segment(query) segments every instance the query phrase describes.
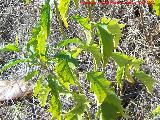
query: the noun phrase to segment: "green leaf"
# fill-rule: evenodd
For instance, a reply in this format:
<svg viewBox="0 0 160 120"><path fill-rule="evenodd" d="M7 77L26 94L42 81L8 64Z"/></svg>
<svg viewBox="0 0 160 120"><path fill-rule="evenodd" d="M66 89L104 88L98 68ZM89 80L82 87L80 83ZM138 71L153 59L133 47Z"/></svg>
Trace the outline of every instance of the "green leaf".
<svg viewBox="0 0 160 120"><path fill-rule="evenodd" d="M84 27L85 29L90 30L91 30L91 24L89 22L89 18L85 18L78 15L74 16L72 16L73 19Z"/></svg>
<svg viewBox="0 0 160 120"><path fill-rule="evenodd" d="M33 94L36 98L37 96L40 92L42 87L42 84L43 76L39 78L36 82L33 93Z"/></svg>
<svg viewBox="0 0 160 120"><path fill-rule="evenodd" d="M86 42L87 45L91 45L90 44L92 40L91 31L87 30L84 30L86 37L87 41Z"/></svg>
<svg viewBox="0 0 160 120"><path fill-rule="evenodd" d="M96 46L93 44L94 45L86 46L88 45L82 46L81 47L82 49L86 51L91 52L96 61L97 66L98 65L102 59L102 54L100 53L100 49Z"/></svg>
<svg viewBox="0 0 160 120"><path fill-rule="evenodd" d="M114 49L116 49L119 43L119 41L122 35L121 30L121 29L126 25L122 24L117 23L119 22L119 19L113 19L109 18L107 19L106 17L102 17L101 21L99 21L103 24L106 24L107 25L107 29L113 36L114 34Z"/></svg>
<svg viewBox="0 0 160 120"><path fill-rule="evenodd" d="M66 28L68 28L68 24L67 19L68 12L70 1L71 0L60 0L60 3L58 7L59 11L63 21Z"/></svg>
<svg viewBox="0 0 160 120"><path fill-rule="evenodd" d="M25 76L25 81L31 80L34 76L36 76L39 72L40 71L37 70L33 71L29 73Z"/></svg>
<svg viewBox="0 0 160 120"><path fill-rule="evenodd" d="M79 3L80 0L74 0L75 6L76 4L76 9L78 9Z"/></svg>
<svg viewBox="0 0 160 120"><path fill-rule="evenodd" d="M129 64L129 61L130 63L133 58L122 53L116 52L115 51L112 55L112 57L115 61L120 67L127 66L125 65Z"/></svg>
<svg viewBox="0 0 160 120"><path fill-rule="evenodd" d="M25 4L29 4L31 1L32 0L23 0Z"/></svg>
<svg viewBox="0 0 160 120"><path fill-rule="evenodd" d="M160 105L158 105L152 112L153 115L160 115Z"/></svg>
<svg viewBox="0 0 160 120"><path fill-rule="evenodd" d="M125 72L126 80L131 83L134 83L135 82L134 79L133 79L131 74L130 73L130 69L129 65L126 65L125 68Z"/></svg>
<svg viewBox="0 0 160 120"><path fill-rule="evenodd" d="M40 21L41 27L41 31L43 31L45 36L45 38L47 38L50 32L50 3L49 5L50 0L45 0L45 4L42 6L41 11Z"/></svg>
<svg viewBox="0 0 160 120"><path fill-rule="evenodd" d="M131 62L131 63L137 71L138 69L139 71L140 66L144 61L141 59L137 59L133 57L132 61Z"/></svg>
<svg viewBox="0 0 160 120"><path fill-rule="evenodd" d="M29 61L26 59L18 59L20 60L15 60L11 61L3 66L0 70L0 73L3 72L3 71L8 69L20 63L23 63Z"/></svg>
<svg viewBox="0 0 160 120"><path fill-rule="evenodd" d="M49 112L53 113L52 114L52 118L59 118L59 117L61 113L61 104L59 96L58 85L58 83L54 80L52 75L49 75L48 78L48 83L51 90L52 97L49 104L50 104L49 107Z"/></svg>
<svg viewBox="0 0 160 120"><path fill-rule="evenodd" d="M113 40L114 36L108 32L108 31L104 28L108 26L105 25L98 25L98 28L100 33L103 49L103 58L104 64L103 62L103 66L104 68L107 62L108 64L109 57L112 55L114 47Z"/></svg>
<svg viewBox="0 0 160 120"><path fill-rule="evenodd" d="M71 114L74 115L80 115L84 113L86 107L87 101L85 96L81 94L74 94L74 96L73 94L74 100L76 103L75 107L70 111L68 113L66 116L70 116Z"/></svg>
<svg viewBox="0 0 160 120"><path fill-rule="evenodd" d="M65 116L65 120L78 120L78 116L74 114L71 113L67 113Z"/></svg>
<svg viewBox="0 0 160 120"><path fill-rule="evenodd" d="M108 91L107 94L107 96L101 106L102 116L103 120L116 120L119 116L123 116L124 115L123 108L121 105L121 101L120 100L113 91Z"/></svg>
<svg viewBox="0 0 160 120"><path fill-rule="evenodd" d="M37 36L37 43L38 41L37 46L37 48L40 58L41 61L44 62L46 61L45 52L46 54L46 40L49 34L50 30L50 9L49 0L46 0L45 3L46 4L42 6L40 20L41 30Z"/></svg>
<svg viewBox="0 0 160 120"><path fill-rule="evenodd" d="M65 60L66 62L70 62L74 64L76 66L80 65L79 64L78 60L72 57L73 56L66 55L66 53L60 52L61 53L57 53L54 57L60 59L61 60Z"/></svg>
<svg viewBox="0 0 160 120"><path fill-rule="evenodd" d="M119 43L119 41L122 35L121 31L122 25L122 24L115 23L114 20L111 20L108 24L108 30L110 31L112 35L115 35L114 42L114 48L116 49Z"/></svg>
<svg viewBox="0 0 160 120"><path fill-rule="evenodd" d="M134 72L135 77L137 77L146 87L148 91L148 92L152 93L153 89L153 86L156 81L157 80L152 79L149 75L146 74L142 71L135 71L135 74Z"/></svg>
<svg viewBox="0 0 160 120"><path fill-rule="evenodd" d="M109 81L105 79L103 74L100 72L91 72L87 73L87 81L88 79L91 83L91 89L96 95L99 103L101 104L103 102L107 95L106 92L109 87L110 83Z"/></svg>
<svg viewBox="0 0 160 120"><path fill-rule="evenodd" d="M4 46L4 48L0 49L0 52L11 51L19 52L20 50L16 45L12 44L7 44L9 45Z"/></svg>
<svg viewBox="0 0 160 120"><path fill-rule="evenodd" d="M72 39L66 39L62 41L61 41L56 45L59 47L63 47L64 45L64 47L68 45L68 44L72 44L75 43L73 44L83 45L84 43L78 38L74 38Z"/></svg>
<svg viewBox="0 0 160 120"><path fill-rule="evenodd" d="M153 4L153 8L156 12L156 15L159 16L160 16L160 0L155 0L155 4Z"/></svg>
<svg viewBox="0 0 160 120"><path fill-rule="evenodd" d="M34 52L37 52L37 42L38 44L37 37L38 35L41 30L41 28L40 24L36 24L36 25L32 30L32 35L31 39L27 42L27 51L30 51L30 47L33 46Z"/></svg>
<svg viewBox="0 0 160 120"><path fill-rule="evenodd" d="M38 98L40 102L40 105L44 107L46 104L46 102L48 98L49 93L51 90L49 86L47 85L43 85L41 88L41 89L38 95Z"/></svg>
<svg viewBox="0 0 160 120"><path fill-rule="evenodd" d="M77 56L81 53L82 49L80 48L76 48L76 49L72 51L72 56L73 58L77 58Z"/></svg>
<svg viewBox="0 0 160 120"><path fill-rule="evenodd" d="M75 79L75 78L70 67L69 66L68 62L65 60L59 60L55 68L55 70L59 78L60 83L64 86L69 90L69 84L76 84L74 83Z"/></svg>
<svg viewBox="0 0 160 120"><path fill-rule="evenodd" d="M122 84L122 81L124 73L124 71L125 67L118 67L116 75L116 80L119 86L123 85Z"/></svg>
<svg viewBox="0 0 160 120"><path fill-rule="evenodd" d="M122 53L116 52L115 51L112 55L112 57L115 61L120 67L126 66L127 64L132 66L137 70L138 70L140 66L144 61L140 59L136 59L135 57L128 56Z"/></svg>

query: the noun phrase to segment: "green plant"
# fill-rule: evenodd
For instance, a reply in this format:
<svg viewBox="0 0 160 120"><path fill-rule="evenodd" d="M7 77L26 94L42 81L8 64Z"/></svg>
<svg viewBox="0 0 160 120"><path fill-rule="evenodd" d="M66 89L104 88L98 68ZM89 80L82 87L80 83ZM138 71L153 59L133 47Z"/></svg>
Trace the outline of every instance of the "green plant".
<svg viewBox="0 0 160 120"><path fill-rule="evenodd" d="M159 16L160 16L160 0L155 0L155 3L153 5L154 10L156 11L156 15Z"/></svg>
<svg viewBox="0 0 160 120"><path fill-rule="evenodd" d="M67 39L65 32L63 28L63 22L65 26L68 29L67 16L70 0L60 0L59 7L57 4L55 0L54 0L55 10L58 17L61 32L65 39L57 43L55 47L46 45L46 41L50 33L50 7L49 0L46 0L44 5L42 6L40 20L37 24L32 31L32 37L27 43L25 47L25 58L11 61L7 64L1 68L0 72L2 72L13 66L23 62L25 62L31 67L37 66L39 68L29 73L25 76L25 81L31 80L37 76L38 78L35 85L34 90L34 96L38 98L40 102L41 106L45 106L47 102L49 102L49 110L52 114L53 119L60 119L65 118L65 120L78 119L92 119L90 108L91 107L89 103L91 102L83 91L81 86L80 81L76 73L79 65L77 58L79 54L83 51L85 51L92 54L94 70L85 72L86 78L90 83L89 91L94 94L97 105L96 118L100 118L104 120L113 120L121 116L126 117L125 110L121 105L121 101L114 91L114 87L112 83L104 77L105 71L105 67L108 63L110 59L114 60L118 67L116 76L117 84L121 91L123 84L122 80L126 80L129 82L134 83L133 75L143 82L150 94L152 91L152 87L155 81L149 76L142 71L140 71L140 66L143 62L143 60L134 58L118 52L114 52L119 44L119 41L122 35L121 30L124 26L124 24L119 24L119 19L112 19L104 17L98 22L96 23L92 21L91 10L93 6L89 5L89 17L85 18L78 15L72 16L72 17L76 22L84 27L86 35L87 41L82 40L78 38ZM62 104L60 100L60 95L64 95L70 97L74 102L74 106L68 111L62 112ZM16 44L7 44L4 48L0 49L1 52L8 51L13 51L18 52L22 51L18 47L18 39L16 39ZM99 39L99 43L95 44L93 37L94 34L98 35ZM71 86L77 87L78 91L71 91ZM78 9L79 0L74 0L74 1ZM77 46L70 49L70 44L74 44ZM99 67L103 68L102 71L98 71ZM48 101L49 94L52 97ZM88 114L86 118L84 118L84 114ZM93 29L97 30L95 34ZM54 56L50 55L51 51ZM131 69L133 72L131 75Z"/></svg>

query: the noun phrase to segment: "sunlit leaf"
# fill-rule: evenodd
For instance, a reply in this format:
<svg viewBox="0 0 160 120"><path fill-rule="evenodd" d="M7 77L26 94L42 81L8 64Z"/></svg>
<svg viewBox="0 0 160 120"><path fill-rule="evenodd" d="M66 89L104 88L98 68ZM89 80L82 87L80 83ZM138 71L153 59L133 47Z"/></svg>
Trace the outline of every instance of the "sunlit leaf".
<svg viewBox="0 0 160 120"><path fill-rule="evenodd" d="M116 52L115 51L112 55L112 57L115 61L120 67L126 66L128 63L128 65L132 65L136 70L138 70L140 66L144 61L141 59L137 59L134 57L128 56L122 53Z"/></svg>
<svg viewBox="0 0 160 120"><path fill-rule="evenodd" d="M138 69L139 71L140 66L144 61L141 59L139 59L133 58L131 62L131 63L137 71Z"/></svg>
<svg viewBox="0 0 160 120"><path fill-rule="evenodd" d="M46 51L46 40L49 34L50 30L50 9L49 0L46 0L45 3L46 4L42 6L40 20L41 30L37 36L37 42L38 40L37 47L37 48L40 58L41 61L44 62L46 61L45 55Z"/></svg>
<svg viewBox="0 0 160 120"><path fill-rule="evenodd" d="M32 78L36 76L39 72L38 70L35 70L29 73L25 76L25 81L31 80Z"/></svg>
<svg viewBox="0 0 160 120"><path fill-rule="evenodd" d="M32 0L23 0L25 4L29 4L31 1Z"/></svg>
<svg viewBox="0 0 160 120"><path fill-rule="evenodd" d="M3 72L3 71L8 69L20 63L28 62L27 61L27 59L18 59L20 60L15 60L11 61L3 66L0 70L0 73Z"/></svg>
<svg viewBox="0 0 160 120"><path fill-rule="evenodd" d="M40 24L37 24L32 30L32 35L31 39L27 42L27 50L30 51L30 47L32 46L35 53L37 50L37 42L38 44L37 37L38 35L41 30Z"/></svg>
<svg viewBox="0 0 160 120"><path fill-rule="evenodd" d="M75 6L76 4L76 9L78 9L79 4L80 0L74 0Z"/></svg>
<svg viewBox="0 0 160 120"><path fill-rule="evenodd" d="M59 47L65 46L64 47L68 45L68 44L72 44L75 43L73 44L83 45L84 44L81 40L77 38L72 38L74 39L68 39L61 41L56 45Z"/></svg>
<svg viewBox="0 0 160 120"><path fill-rule="evenodd" d="M86 45L80 47L82 48L82 49L91 53L92 53L92 54L96 61L97 66L98 65L102 59L102 55L103 56L100 52L100 50L97 46L91 45L88 46Z"/></svg>
<svg viewBox="0 0 160 120"><path fill-rule="evenodd" d="M80 48L76 48L76 49L72 51L72 56L73 58L77 58L77 56L81 53L82 49Z"/></svg>
<svg viewBox="0 0 160 120"><path fill-rule="evenodd" d="M156 11L156 15L159 16L160 16L160 0L155 0L155 3L153 5L154 10Z"/></svg>
<svg viewBox="0 0 160 120"><path fill-rule="evenodd" d="M68 28L68 24L67 19L68 12L70 1L71 0L60 0L60 3L58 7L59 11L63 21L66 28Z"/></svg>
<svg viewBox="0 0 160 120"><path fill-rule="evenodd" d="M152 112L152 114L156 115L160 115L160 105L158 105Z"/></svg>
<svg viewBox="0 0 160 120"><path fill-rule="evenodd" d="M126 67L118 67L116 74L116 80L119 86L121 86L124 73L124 68Z"/></svg>
<svg viewBox="0 0 160 120"><path fill-rule="evenodd" d="M74 115L80 115L84 113L87 103L86 97L84 95L80 94L74 94L73 96L74 98L74 102L75 100L76 104L73 109L66 114L67 118L68 117L74 118L72 117L76 118L78 117Z"/></svg>
<svg viewBox="0 0 160 120"><path fill-rule="evenodd" d="M59 60L59 61L56 66L55 69L58 75L60 83L64 86L69 90L69 84L76 84L74 83L75 79L75 78L70 67L69 66L67 61L65 60Z"/></svg>
<svg viewBox="0 0 160 120"><path fill-rule="evenodd" d="M41 31L43 31L45 36L45 38L47 38L50 32L50 3L49 5L50 0L45 0L45 4L42 6L41 11L40 21L41 27Z"/></svg>
<svg viewBox="0 0 160 120"><path fill-rule="evenodd" d="M102 43L103 49L103 58L104 64L103 62L103 67L105 67L105 66L108 61L110 56L112 55L114 47L113 40L114 36L108 32L108 31L104 28L108 26L104 25L98 25L98 30L99 28Z"/></svg>
<svg viewBox="0 0 160 120"><path fill-rule="evenodd" d="M122 35L121 30L121 29L126 25L122 24L117 23L121 20L117 19L113 19L104 17L103 16L100 22L103 24L106 24L107 25L107 29L113 36L114 34L114 48L118 48L117 47L119 43L119 41Z"/></svg>
<svg viewBox="0 0 160 120"><path fill-rule="evenodd" d="M114 24L113 24L111 20L108 24L108 29L111 33L111 34L115 35L114 40L114 48L118 48L117 47L119 43L119 41L122 36L121 29L121 27L118 23Z"/></svg>
<svg viewBox="0 0 160 120"><path fill-rule="evenodd" d="M91 83L91 91L93 91L96 95L99 103L101 104L103 102L107 95L106 92L109 87L110 83L109 81L105 79L103 74L100 72L90 72L88 73L87 74L87 81L88 79Z"/></svg>
<svg viewBox="0 0 160 120"><path fill-rule="evenodd" d="M4 48L2 48L1 47L0 52L10 51L8 52L16 51L14 52L19 52L20 50L16 45L12 44L7 44L9 45L4 46Z"/></svg>
<svg viewBox="0 0 160 120"><path fill-rule="evenodd" d="M65 115L65 120L78 120L78 116L76 114L68 113Z"/></svg>
<svg viewBox="0 0 160 120"><path fill-rule="evenodd" d="M49 108L49 112L53 113L52 114L52 118L59 118L59 117L61 113L61 103L59 98L58 83L53 79L52 75L49 75L48 77L48 81L50 89L51 89L51 93L52 97L49 104L50 104Z"/></svg>
<svg viewBox="0 0 160 120"><path fill-rule="evenodd" d="M126 66L128 63L129 65L129 63L133 58L122 53L117 53L119 52L116 53L115 51L112 55L112 57L115 61L120 67Z"/></svg>
<svg viewBox="0 0 160 120"><path fill-rule="evenodd" d="M120 100L113 91L108 91L107 94L107 96L101 106L102 116L103 120L116 120L119 116L123 116L124 115L123 108L121 105L121 101Z"/></svg>
<svg viewBox="0 0 160 120"><path fill-rule="evenodd" d="M125 72L126 80L131 83L134 83L135 82L134 79L133 80L131 73L130 75L130 70L129 65L126 65L125 68Z"/></svg>
<svg viewBox="0 0 160 120"><path fill-rule="evenodd" d="M40 102L40 105L44 107L46 104L46 102L48 98L49 93L51 90L49 86L47 85L43 85L41 88L41 89L38 95L38 98Z"/></svg>
<svg viewBox="0 0 160 120"><path fill-rule="evenodd" d="M91 24L89 22L89 18L85 18L78 15L71 17L77 22L82 25L85 29L90 30L91 30Z"/></svg>
<svg viewBox="0 0 160 120"><path fill-rule="evenodd" d="M42 83L43 77L40 77L36 82L33 93L33 94L36 98L37 96L40 92L42 87Z"/></svg>
<svg viewBox="0 0 160 120"><path fill-rule="evenodd" d="M74 58L73 57L66 54L62 52L58 53L53 57L60 59L61 60L65 60L66 62L70 62L74 64L76 66L80 65L79 64L78 60Z"/></svg>
<svg viewBox="0 0 160 120"><path fill-rule="evenodd" d="M145 85L148 91L148 92L152 93L153 89L153 86L156 81L153 79L148 75L141 71L137 71L134 73L135 77L136 77Z"/></svg>
<svg viewBox="0 0 160 120"><path fill-rule="evenodd" d="M91 45L90 44L92 40L91 31L87 30L84 30L86 37L87 41L86 42L87 45Z"/></svg>

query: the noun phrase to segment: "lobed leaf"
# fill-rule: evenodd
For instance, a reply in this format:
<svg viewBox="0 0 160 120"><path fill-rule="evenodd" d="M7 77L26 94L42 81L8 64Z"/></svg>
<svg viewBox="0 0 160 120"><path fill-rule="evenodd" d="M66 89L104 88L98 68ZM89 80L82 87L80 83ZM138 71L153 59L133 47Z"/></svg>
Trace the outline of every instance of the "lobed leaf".
<svg viewBox="0 0 160 120"><path fill-rule="evenodd" d="M96 95L99 103L101 104L105 99L107 95L106 93L109 87L110 83L109 81L105 79L103 74L100 72L91 72L87 73L87 81L88 79L91 83L91 89Z"/></svg>
<svg viewBox="0 0 160 120"><path fill-rule="evenodd" d="M119 22L119 19L113 19L109 18L107 19L106 17L102 17L101 21L99 21L103 24L106 24L107 25L107 29L113 36L114 34L114 49L116 49L119 43L119 41L122 35L121 30L121 29L126 25L122 24L117 23Z"/></svg>
<svg viewBox="0 0 160 120"><path fill-rule="evenodd" d="M43 76L39 78L36 82L33 93L33 94L36 98L37 96L40 92L42 87L42 84Z"/></svg>
<svg viewBox="0 0 160 120"><path fill-rule="evenodd" d="M140 59L136 59L135 57L128 56L122 53L116 52L115 51L112 55L112 57L115 61L115 62L121 67L128 65L126 64L134 66L135 69L138 70L140 66L143 62L144 61Z"/></svg>
<svg viewBox="0 0 160 120"><path fill-rule="evenodd" d="M103 67L105 67L105 66L108 61L110 56L112 55L114 47L113 40L114 36L107 31L106 28L108 26L104 25L98 25L98 28L100 33L103 49L103 58L104 64L103 62Z"/></svg>
<svg viewBox="0 0 160 120"><path fill-rule="evenodd" d="M160 115L160 105L158 105L152 112L153 115Z"/></svg>
<svg viewBox="0 0 160 120"><path fill-rule="evenodd" d="M102 117L103 120L115 120L119 117L124 115L123 108L121 105L121 101L120 100L113 91L112 92L111 90L107 92L107 96L104 101L101 105Z"/></svg>
<svg viewBox="0 0 160 120"><path fill-rule="evenodd" d="M91 24L89 22L89 18L85 18L78 15L74 16L72 16L72 18L86 29L89 30L91 30Z"/></svg>
<svg viewBox="0 0 160 120"><path fill-rule="evenodd" d="M59 60L55 68L55 70L59 78L60 83L64 86L69 90L69 84L76 84L74 83L75 79L75 78L70 67L69 66L68 62L65 60Z"/></svg>
<svg viewBox="0 0 160 120"><path fill-rule="evenodd" d="M134 79L133 80L131 73L130 75L130 70L129 65L126 65L125 68L125 72L126 80L131 83L134 83L135 82Z"/></svg>
<svg viewBox="0 0 160 120"><path fill-rule="evenodd" d="M58 83L54 80L52 75L48 75L48 84L51 90L52 97L49 104L49 112L53 113L52 114L52 118L59 118L61 113L61 104L59 96L59 92L58 89L59 91L58 87Z"/></svg>
<svg viewBox="0 0 160 120"><path fill-rule="evenodd" d="M49 1L51 0L46 0L45 3L46 4L42 6L40 19L41 31L38 33L37 38L37 48L40 58L41 61L44 62L46 61L45 55L46 51L46 40L49 34L50 30L50 8Z"/></svg>
<svg viewBox="0 0 160 120"><path fill-rule="evenodd" d="M68 12L70 0L60 0L60 3L58 7L59 11L63 21L66 28L68 28L68 24L67 19Z"/></svg>
<svg viewBox="0 0 160 120"><path fill-rule="evenodd" d="M153 9L156 11L156 15L159 16L160 16L160 0L155 0L155 3L153 5Z"/></svg>
<svg viewBox="0 0 160 120"><path fill-rule="evenodd" d="M135 71L134 76L135 74L135 78L136 76L146 87L148 91L148 92L152 93L153 90L153 86L156 81L150 77L150 76L146 74L142 71Z"/></svg>
<svg viewBox="0 0 160 120"><path fill-rule="evenodd" d="M43 85L41 88L41 89L38 95L38 98L40 102L40 105L44 107L46 104L46 102L48 98L49 93L51 90L49 86L47 85Z"/></svg>
<svg viewBox="0 0 160 120"><path fill-rule="evenodd" d="M76 9L78 9L80 0L74 0L75 6L76 4Z"/></svg>
<svg viewBox="0 0 160 120"><path fill-rule="evenodd" d="M80 47L82 48L82 49L91 53L92 53L92 54L96 61L97 66L98 65L102 59L102 55L103 56L100 52L99 48L93 45L88 45L90 46L85 45Z"/></svg>
<svg viewBox="0 0 160 120"><path fill-rule="evenodd" d="M118 67L116 74L116 80L119 86L121 86L123 77L124 75L124 71L125 67Z"/></svg>
<svg viewBox="0 0 160 120"><path fill-rule="evenodd" d="M68 119L69 120L70 117L70 119L77 118L79 117L76 115L82 115L85 111L86 106L87 102L86 97L84 95L80 94L73 94L74 99L76 103L76 104L73 109L68 112L65 116L65 119L67 116L67 119L66 120Z"/></svg>

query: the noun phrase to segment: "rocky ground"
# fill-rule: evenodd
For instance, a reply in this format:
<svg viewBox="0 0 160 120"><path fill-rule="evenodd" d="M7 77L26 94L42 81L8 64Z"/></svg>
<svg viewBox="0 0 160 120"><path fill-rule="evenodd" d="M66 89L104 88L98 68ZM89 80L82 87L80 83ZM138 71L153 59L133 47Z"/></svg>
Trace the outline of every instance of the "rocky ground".
<svg viewBox="0 0 160 120"><path fill-rule="evenodd" d="M128 114L132 117L128 120L146 120L153 119L153 117L150 113L160 102L160 83L160 66L159 62L160 58L160 20L154 13L154 11L151 11L147 4L143 5L96 5L92 12L94 21L98 21L100 17L104 16L109 17L116 18L120 19L120 22L126 24L125 28L123 30L123 35L118 49L128 55L129 55L144 59L145 63L141 67L144 71L152 76L158 82L155 85L153 95L148 94L145 89L143 85L138 81L133 86L125 81L124 86L123 92L121 97L123 101L123 106L126 107ZM17 34L20 42L20 47L22 47L31 36L30 31L35 24L39 17L39 10L40 2L37 0L28 5L24 5L21 0L2 0L0 3L0 48L10 42L15 42L15 37ZM7 101L0 104L0 120L25 119L29 120L37 119L50 120L50 114L46 112L46 108L41 108L38 103L37 100L31 97L27 97L12 101ZM22 64L12 68L0 75L0 80L22 80L26 72L31 70L24 64ZM62 39L57 22L57 17L53 14L51 26L51 34L48 40L48 44L51 45ZM69 20L69 29L65 31L69 38L79 36L77 37L83 38L85 36L81 27L74 22L73 20ZM0 67L11 60L17 58L22 57L23 53L19 54L15 53L0 53ZM115 81L115 76L116 68L112 60L108 66L107 64L106 71L106 76L110 81ZM89 55L85 53L80 56L81 62L80 67L84 70L91 69L90 64ZM84 5L81 5L78 11L81 16L87 16L87 10ZM69 16L76 14L75 8L72 4L70 5ZM65 97L61 100L64 101L64 107L70 106L70 102L66 102ZM85 89L87 83L81 82ZM94 106L92 110L94 112ZM138 9L139 13L136 12ZM83 80L83 74L82 77Z"/></svg>

